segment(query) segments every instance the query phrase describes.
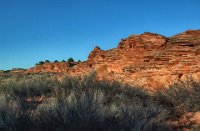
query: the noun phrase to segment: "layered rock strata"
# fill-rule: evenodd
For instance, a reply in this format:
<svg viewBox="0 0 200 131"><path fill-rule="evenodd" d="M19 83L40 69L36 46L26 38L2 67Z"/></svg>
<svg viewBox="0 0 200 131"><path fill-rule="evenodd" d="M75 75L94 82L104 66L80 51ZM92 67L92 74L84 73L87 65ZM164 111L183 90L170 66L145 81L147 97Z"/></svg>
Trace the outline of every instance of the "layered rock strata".
<svg viewBox="0 0 200 131"><path fill-rule="evenodd" d="M151 87L155 88L167 86L177 81L184 80L192 78L198 81L200 80L200 30L188 30L188 31L178 34L172 37L166 37L158 34L152 33L147 32L139 35L132 35L127 38L121 40L116 48L105 51L96 46L93 51L89 55L87 61L79 63L75 63L71 66L66 63L57 63L55 64L49 63L39 66L34 67L28 70L27 73L52 72L60 72L72 75L81 75L89 72L96 71L98 79L117 80L117 81L133 85L133 84L140 85L146 87Z"/></svg>

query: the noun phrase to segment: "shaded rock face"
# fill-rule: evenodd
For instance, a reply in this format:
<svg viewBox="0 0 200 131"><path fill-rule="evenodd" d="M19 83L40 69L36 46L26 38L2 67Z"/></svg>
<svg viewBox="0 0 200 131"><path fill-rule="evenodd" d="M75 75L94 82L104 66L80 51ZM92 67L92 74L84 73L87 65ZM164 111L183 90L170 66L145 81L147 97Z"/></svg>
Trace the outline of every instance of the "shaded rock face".
<svg viewBox="0 0 200 131"><path fill-rule="evenodd" d="M115 48L105 51L96 46L90 54L87 61L79 63L72 67L64 66L56 66L57 70L50 70L57 72L64 72L73 75L78 75L87 73L92 71L96 71L98 79L116 80L123 83L140 85L146 87L156 88L160 87L164 87L174 83L175 82L180 80L184 80L188 79L192 77L196 80L200 80L200 30L188 30L187 32L181 33L169 38L163 36L158 34L150 33L144 33L140 35L132 35L125 39L121 40L117 48ZM41 69L40 72L49 72L45 69ZM36 70L37 66L32 69L28 71L32 72L31 70Z"/></svg>

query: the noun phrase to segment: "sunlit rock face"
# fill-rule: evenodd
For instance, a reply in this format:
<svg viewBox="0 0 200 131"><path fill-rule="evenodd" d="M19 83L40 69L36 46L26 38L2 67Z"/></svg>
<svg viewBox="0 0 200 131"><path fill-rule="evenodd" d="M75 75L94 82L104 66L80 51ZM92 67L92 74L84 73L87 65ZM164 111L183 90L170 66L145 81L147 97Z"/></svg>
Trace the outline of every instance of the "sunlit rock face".
<svg viewBox="0 0 200 131"><path fill-rule="evenodd" d="M147 32L139 35L132 35L127 38L121 40L116 48L111 49L105 51L98 47L95 47L93 51L89 55L87 61L79 63L74 63L72 67L69 64L65 63L50 64L38 66L28 70L27 72L31 73L40 72L59 72L66 73L72 75L80 75L85 74L89 72L96 71L98 79L117 80L117 81L133 85L134 84L143 86L149 88L156 88L165 87L177 81L184 80L191 78L196 80L200 80L200 30L189 30L187 31L176 35L172 37L165 37L161 35Z"/></svg>

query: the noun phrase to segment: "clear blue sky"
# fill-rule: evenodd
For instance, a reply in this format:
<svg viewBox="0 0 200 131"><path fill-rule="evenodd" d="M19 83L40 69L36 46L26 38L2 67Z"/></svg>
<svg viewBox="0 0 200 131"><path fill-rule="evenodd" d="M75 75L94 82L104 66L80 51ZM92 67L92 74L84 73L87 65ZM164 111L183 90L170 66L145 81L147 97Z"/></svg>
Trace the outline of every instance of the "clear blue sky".
<svg viewBox="0 0 200 131"><path fill-rule="evenodd" d="M96 45L106 50L107 49L116 47L121 38L124 38L131 34L137 34L145 32L153 32L168 36L170 36L188 29L200 29L200 0L0 0L0 69L6 70L16 67L28 68L34 66L38 61L47 59L51 61L65 59L72 57L76 60L86 60L89 53Z"/></svg>

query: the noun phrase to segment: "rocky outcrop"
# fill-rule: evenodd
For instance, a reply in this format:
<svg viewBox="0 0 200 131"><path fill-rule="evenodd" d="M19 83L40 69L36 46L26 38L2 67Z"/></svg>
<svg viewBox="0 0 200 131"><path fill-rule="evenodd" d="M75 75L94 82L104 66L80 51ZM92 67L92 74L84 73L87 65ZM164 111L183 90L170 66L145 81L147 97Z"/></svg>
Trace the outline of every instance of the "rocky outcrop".
<svg viewBox="0 0 200 131"><path fill-rule="evenodd" d="M35 67L29 69L26 73L44 73L49 72L53 73L51 72L63 73L67 73L72 66L76 65L76 63L72 62L74 63L59 62L55 62L53 63L45 63L40 65L36 65Z"/></svg>
<svg viewBox="0 0 200 131"><path fill-rule="evenodd" d="M122 39L122 40L119 45L118 48L123 48L121 49L126 48L158 48L164 46L166 42L166 38L165 37L158 34L151 33L145 32L144 34L138 35L132 35L127 38L129 39Z"/></svg>
<svg viewBox="0 0 200 131"><path fill-rule="evenodd" d="M27 71L33 73L38 72L47 72L51 71L56 72L62 72L73 75L78 75L87 73L92 71L96 71L98 79L116 80L124 83L142 85L140 86L155 88L164 87L169 85L177 81L184 80L191 78L191 77L196 80L200 80L200 30L189 30L187 31L176 35L172 37L165 37L161 35L152 33L144 33L140 35L132 35L127 38L121 40L117 48L110 49L105 51L96 46L90 54L87 61L80 63L76 64L71 67L65 63L53 64L37 67L37 66Z"/></svg>

